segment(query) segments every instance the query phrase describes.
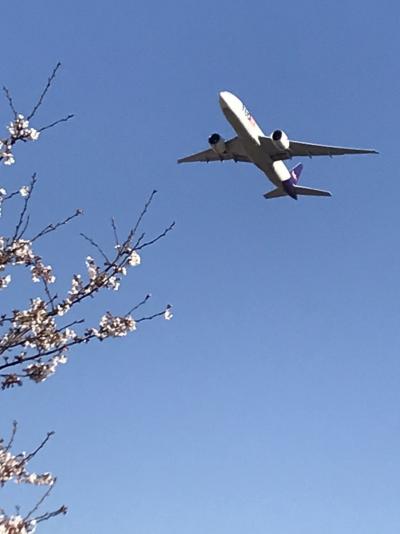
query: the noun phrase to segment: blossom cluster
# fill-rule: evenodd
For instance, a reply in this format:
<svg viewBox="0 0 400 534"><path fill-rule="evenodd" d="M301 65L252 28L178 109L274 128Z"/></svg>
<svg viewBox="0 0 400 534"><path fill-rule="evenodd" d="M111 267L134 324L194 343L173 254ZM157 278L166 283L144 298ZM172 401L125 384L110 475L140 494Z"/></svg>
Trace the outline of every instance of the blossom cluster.
<svg viewBox="0 0 400 534"><path fill-rule="evenodd" d="M38 486L47 486L49 491L56 481L52 474L47 472L40 474L28 471L27 466L28 462L33 458L46 443L52 434L50 432L38 448L33 452L29 454L25 452L17 454L13 454L10 449L16 432L16 422L14 426L12 437L7 446L1 438L0 441L0 486L4 486L8 482L13 481L18 484L28 484ZM0 534L21 534L34 532L39 518L29 518L31 514L29 514L24 518L19 514L7 516L4 511L0 509ZM62 507L59 513L65 512L65 507Z"/></svg>
<svg viewBox="0 0 400 534"><path fill-rule="evenodd" d="M124 317L117 316L113 316L109 311L101 318L98 329L94 328L90 329L89 333L100 339L105 339L109 337L121 337L125 336L130 332L136 330L136 323L134 319L129 315Z"/></svg>
<svg viewBox="0 0 400 534"><path fill-rule="evenodd" d="M4 328L0 336L0 355L4 361L0 366L0 372L13 366L20 368L20 373L8 372L1 375L1 385L3 389L22 384L25 378L38 383L42 382L55 373L59 365L67 363L67 352L71 346L95 339L104 340L108 338L122 337L136 330L137 323L130 313L120 317L109 312L103 314L97 327L89 328L79 332L72 328L76 321L67 326L59 326L58 321L77 304L102 289L118 290L123 276L127 275L128 269L141 264L141 256L128 242L117 248L116 256L112 261L100 266L93 257L87 256L86 261L87 277L77 274L73 275L69 291L64 298L52 298L48 286L56 281L52 266L45 264L41 257L34 253L31 240L19 237L13 239L0 237L0 271L13 266L22 265L29 268L33 282L43 282L48 299L38 297L31 299L29 306L24 309L13 310L6 322L0 316L0 327ZM0 276L0 290L6 288L11 282L11 275ZM153 316L163 316L167 321L173 317L169 304L165 310ZM13 356L7 356L12 351Z"/></svg>
<svg viewBox="0 0 400 534"><path fill-rule="evenodd" d="M4 514L0 514L0 534L30 534L35 532L37 523L35 519L29 520L24 519L21 515L15 515L7 516Z"/></svg>
<svg viewBox="0 0 400 534"><path fill-rule="evenodd" d="M29 126L29 120L25 118L23 114L17 114L14 120L10 122L7 127L10 137L5 140L0 140L0 157L5 165L11 165L16 162L12 150L12 148L16 141L20 140L25 141L35 141L39 138L40 132Z"/></svg>
<svg viewBox="0 0 400 534"><path fill-rule="evenodd" d="M23 483L35 485L45 485L49 486L54 484L55 478L49 473L38 474L36 473L29 473L26 469L29 458L29 455L23 452L14 456L2 442L0 442L0 486L4 486L5 482L13 481L17 483Z"/></svg>

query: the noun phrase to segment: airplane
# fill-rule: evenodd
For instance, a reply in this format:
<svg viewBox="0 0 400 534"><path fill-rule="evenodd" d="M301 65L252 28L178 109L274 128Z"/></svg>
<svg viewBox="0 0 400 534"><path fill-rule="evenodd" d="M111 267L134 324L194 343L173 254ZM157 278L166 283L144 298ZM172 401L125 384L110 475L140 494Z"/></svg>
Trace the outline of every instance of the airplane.
<svg viewBox="0 0 400 534"><path fill-rule="evenodd" d="M377 154L377 150L328 146L289 140L287 134L282 130L274 130L270 136L265 135L241 100L233 94L227 91L221 91L219 95L219 103L226 118L238 135L226 141L217 133L213 133L208 140L210 148L198 153L178 159L178 163L193 162L204 162L232 160L236 162L247 162L255 164L269 179L277 188L264 194L266 199L288 196L296 200L299 195L316 196L332 196L329 191L300 186L298 184L303 167L301 163L289 170L283 161L296 157L307 156L311 158L315 156L331 156L350 154Z"/></svg>

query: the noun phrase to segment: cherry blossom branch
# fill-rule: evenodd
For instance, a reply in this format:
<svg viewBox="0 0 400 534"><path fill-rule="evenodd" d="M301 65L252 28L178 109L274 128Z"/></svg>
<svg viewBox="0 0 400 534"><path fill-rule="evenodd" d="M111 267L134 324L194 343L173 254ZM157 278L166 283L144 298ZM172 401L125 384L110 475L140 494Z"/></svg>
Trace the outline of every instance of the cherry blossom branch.
<svg viewBox="0 0 400 534"><path fill-rule="evenodd" d="M11 165L16 162L13 152L13 146L19 141L25 142L30 141L36 141L43 132L61 123L69 121L74 115L70 114L37 129L30 127L29 122L35 115L41 106L56 76L56 74L62 63L58 62L48 79L46 84L31 112L26 118L22 113L17 113L10 91L4 85L3 90L14 117L7 127L9 135L6 139L0 139L0 160L6 165Z"/></svg>
<svg viewBox="0 0 400 534"><path fill-rule="evenodd" d="M3 440L0 440L0 486L4 486L9 481L37 486L47 486L47 489L30 511L23 518L18 507L16 507L16 514L8 516L5 511L0 509L0 532L6 534L21 534L35 531L37 523L68 511L64 505L52 512L47 512L36 517L33 517L50 494L56 482L56 478L49 473L38 474L33 472L28 472L28 464L46 445L53 433L49 432L44 440L29 454L24 453L14 454L10 451L13 443L17 429L17 424L14 420L11 438L7 446L4 446Z"/></svg>

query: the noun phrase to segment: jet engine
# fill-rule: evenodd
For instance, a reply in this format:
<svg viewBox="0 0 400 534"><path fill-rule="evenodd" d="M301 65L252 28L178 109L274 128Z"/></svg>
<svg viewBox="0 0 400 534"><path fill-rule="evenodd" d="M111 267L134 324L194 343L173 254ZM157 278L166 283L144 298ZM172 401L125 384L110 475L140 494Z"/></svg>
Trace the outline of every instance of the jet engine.
<svg viewBox="0 0 400 534"><path fill-rule="evenodd" d="M208 139L208 141L211 147L214 151L215 152L220 155L224 154L226 150L225 140L217 133L213 133Z"/></svg>
<svg viewBox="0 0 400 534"><path fill-rule="evenodd" d="M284 131L280 130L276 130L272 132L271 137L274 144L279 150L285 151L289 149L290 143L288 137Z"/></svg>

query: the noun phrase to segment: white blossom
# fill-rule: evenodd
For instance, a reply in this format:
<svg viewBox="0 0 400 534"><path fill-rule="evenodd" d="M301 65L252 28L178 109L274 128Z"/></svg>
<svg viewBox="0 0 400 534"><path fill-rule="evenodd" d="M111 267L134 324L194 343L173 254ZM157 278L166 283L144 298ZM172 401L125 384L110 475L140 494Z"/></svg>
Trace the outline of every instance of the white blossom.
<svg viewBox="0 0 400 534"><path fill-rule="evenodd" d="M35 141L36 140L39 138L40 132L33 128L30 128L30 136L29 134L30 139Z"/></svg>
<svg viewBox="0 0 400 534"><path fill-rule="evenodd" d="M140 265L141 261L141 259L137 251L133 250L130 255L128 261L129 265L134 266Z"/></svg>
<svg viewBox="0 0 400 534"><path fill-rule="evenodd" d="M68 299L67 299L62 303L57 305L56 310L58 316L63 316L64 314L68 312L71 307L71 301Z"/></svg>
<svg viewBox="0 0 400 534"><path fill-rule="evenodd" d="M4 289L5 288L9 285L11 281L11 276L9 275L7 275L3 277L0 277L0 289Z"/></svg>
<svg viewBox="0 0 400 534"><path fill-rule="evenodd" d="M169 304L165 310L164 315L164 319L167 320L171 320L173 316L173 314L171 310L171 306Z"/></svg>
<svg viewBox="0 0 400 534"><path fill-rule="evenodd" d="M33 282L38 282L42 280L46 283L51 284L55 282L55 277L53 273L51 265L45 266L40 259L37 259L35 263L31 268Z"/></svg>
<svg viewBox="0 0 400 534"><path fill-rule="evenodd" d="M19 190L20 195L23 197L27 197L29 195L30 189L28 186L22 186Z"/></svg>
<svg viewBox="0 0 400 534"><path fill-rule="evenodd" d="M0 152L0 156L1 158L2 156L4 165L10 166L11 165L15 163L15 159L12 153L7 151L8 152Z"/></svg>
<svg viewBox="0 0 400 534"><path fill-rule="evenodd" d="M111 276L108 280L107 285L107 287L112 289L116 291L119 289L120 284L120 280L119 278L115 276Z"/></svg>
<svg viewBox="0 0 400 534"><path fill-rule="evenodd" d="M95 263L94 259L90 256L87 256L86 261L86 266L88 271L88 275L91 280L92 280L96 279L99 269Z"/></svg>

